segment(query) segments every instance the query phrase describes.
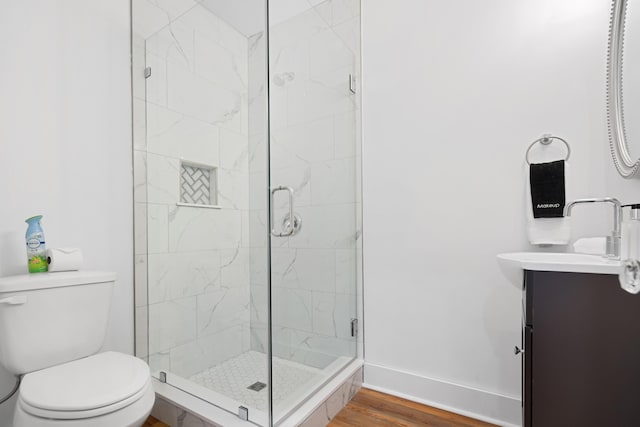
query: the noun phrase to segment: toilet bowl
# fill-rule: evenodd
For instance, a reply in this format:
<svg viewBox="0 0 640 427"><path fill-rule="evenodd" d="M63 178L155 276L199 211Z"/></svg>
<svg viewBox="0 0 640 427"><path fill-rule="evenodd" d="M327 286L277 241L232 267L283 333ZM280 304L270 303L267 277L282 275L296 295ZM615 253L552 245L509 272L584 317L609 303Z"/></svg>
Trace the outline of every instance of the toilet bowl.
<svg viewBox="0 0 640 427"><path fill-rule="evenodd" d="M22 376L13 421L13 427L140 427L151 411L155 398L149 367L144 361L129 355L111 351L99 353L105 338L109 318L112 290L117 276L110 272L77 271L13 276L0 278L0 365L11 373Z"/></svg>

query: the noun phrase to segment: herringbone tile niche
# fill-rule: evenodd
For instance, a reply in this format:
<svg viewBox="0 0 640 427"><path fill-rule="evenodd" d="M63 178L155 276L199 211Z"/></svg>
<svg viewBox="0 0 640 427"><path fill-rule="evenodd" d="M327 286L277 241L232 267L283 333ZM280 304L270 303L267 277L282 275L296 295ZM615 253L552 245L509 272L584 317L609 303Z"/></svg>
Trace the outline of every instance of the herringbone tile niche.
<svg viewBox="0 0 640 427"><path fill-rule="evenodd" d="M182 162L181 166L180 191L181 202L184 203L200 205L217 205L216 194L216 168Z"/></svg>

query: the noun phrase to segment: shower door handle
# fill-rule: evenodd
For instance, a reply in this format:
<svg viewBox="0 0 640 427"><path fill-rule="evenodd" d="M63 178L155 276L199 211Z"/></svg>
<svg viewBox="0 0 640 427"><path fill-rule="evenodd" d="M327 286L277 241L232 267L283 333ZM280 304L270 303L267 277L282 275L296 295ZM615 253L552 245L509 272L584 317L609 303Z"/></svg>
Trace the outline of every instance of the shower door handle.
<svg viewBox="0 0 640 427"><path fill-rule="evenodd" d="M294 218L294 190L290 187L284 186L274 187L271 191L270 204L270 212L271 232L273 236L278 237L287 237L293 235L296 230L296 228L293 221L288 222L286 228L283 225L283 232L277 232L275 228L275 216L274 197L277 192L282 191L288 191L289 211L289 218Z"/></svg>

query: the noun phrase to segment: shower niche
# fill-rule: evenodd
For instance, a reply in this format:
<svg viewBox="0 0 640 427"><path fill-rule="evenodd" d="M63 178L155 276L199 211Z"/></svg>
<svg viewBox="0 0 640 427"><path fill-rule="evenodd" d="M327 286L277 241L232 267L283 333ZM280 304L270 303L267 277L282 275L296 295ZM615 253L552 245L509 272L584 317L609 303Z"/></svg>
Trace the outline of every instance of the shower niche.
<svg viewBox="0 0 640 427"><path fill-rule="evenodd" d="M203 165L189 162L181 161L180 174L180 199L181 205L185 206L215 208L219 207L217 204L217 168L213 166Z"/></svg>

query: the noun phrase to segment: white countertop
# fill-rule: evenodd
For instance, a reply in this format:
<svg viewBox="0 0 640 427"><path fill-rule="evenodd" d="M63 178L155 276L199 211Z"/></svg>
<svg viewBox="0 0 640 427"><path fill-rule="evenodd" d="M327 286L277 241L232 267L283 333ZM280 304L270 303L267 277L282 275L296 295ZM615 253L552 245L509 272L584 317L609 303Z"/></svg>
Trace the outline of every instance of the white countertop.
<svg viewBox="0 0 640 427"><path fill-rule="evenodd" d="M573 253L524 252L517 252L513 253L506 253L497 255L498 261L502 268L508 270L515 268L522 270L585 273L600 274L609 274L618 275L621 270L621 262L618 260L610 260L598 255L593 255Z"/></svg>

